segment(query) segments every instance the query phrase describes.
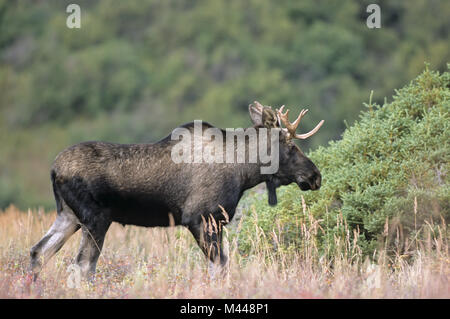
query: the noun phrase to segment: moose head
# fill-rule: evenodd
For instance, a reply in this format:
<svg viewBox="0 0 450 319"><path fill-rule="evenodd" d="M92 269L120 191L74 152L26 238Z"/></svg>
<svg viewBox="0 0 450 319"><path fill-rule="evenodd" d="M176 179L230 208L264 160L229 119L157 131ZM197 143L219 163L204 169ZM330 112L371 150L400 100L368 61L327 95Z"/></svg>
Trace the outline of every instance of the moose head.
<svg viewBox="0 0 450 319"><path fill-rule="evenodd" d="M277 202L276 193L276 188L282 185L287 185L294 182L304 191L311 190L318 190L321 185L321 174L316 166L301 150L294 142L294 139L305 139L315 134L320 128L324 121L322 120L314 129L307 133L301 134L296 133L297 128L301 120L308 110L302 110L296 120L291 123L288 118L289 109L283 114L284 105L275 111L270 107L262 105L256 101L248 106L251 119L255 127L264 127L268 129L276 128L280 129L279 148L279 169L276 173L269 176L266 183L269 194L269 204L274 206Z"/></svg>

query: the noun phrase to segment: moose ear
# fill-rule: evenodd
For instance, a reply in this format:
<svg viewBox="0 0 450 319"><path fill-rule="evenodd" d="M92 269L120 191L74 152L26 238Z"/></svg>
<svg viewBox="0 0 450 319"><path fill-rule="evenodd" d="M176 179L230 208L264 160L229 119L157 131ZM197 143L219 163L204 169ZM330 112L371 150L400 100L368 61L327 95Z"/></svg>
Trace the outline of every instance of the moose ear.
<svg viewBox="0 0 450 319"><path fill-rule="evenodd" d="M255 126L262 126L268 128L280 127L279 122L277 115L274 110L272 110L270 106L264 106L255 100L253 103L249 105L249 113L252 121Z"/></svg>
<svg viewBox="0 0 450 319"><path fill-rule="evenodd" d="M263 125L262 116L264 107L259 103L259 102L255 101L253 103L249 105L249 112L251 119L252 123L256 126L261 126Z"/></svg>
<svg viewBox="0 0 450 319"><path fill-rule="evenodd" d="M262 117L263 126L267 128L275 128L280 127L277 115L276 115L275 111L272 110L271 107L264 107Z"/></svg>

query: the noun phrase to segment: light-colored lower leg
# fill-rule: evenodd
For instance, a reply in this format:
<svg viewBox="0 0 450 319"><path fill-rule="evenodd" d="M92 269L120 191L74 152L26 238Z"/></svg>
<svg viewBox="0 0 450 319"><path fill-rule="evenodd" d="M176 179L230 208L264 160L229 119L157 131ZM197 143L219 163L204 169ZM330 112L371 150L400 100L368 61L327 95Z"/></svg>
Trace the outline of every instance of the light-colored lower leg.
<svg viewBox="0 0 450 319"><path fill-rule="evenodd" d="M71 235L75 233L79 228L78 220L70 210L65 210L58 214L56 220L48 231L36 245L32 247L30 255L31 255L31 269L36 276L39 273L42 267L52 256L58 252Z"/></svg>

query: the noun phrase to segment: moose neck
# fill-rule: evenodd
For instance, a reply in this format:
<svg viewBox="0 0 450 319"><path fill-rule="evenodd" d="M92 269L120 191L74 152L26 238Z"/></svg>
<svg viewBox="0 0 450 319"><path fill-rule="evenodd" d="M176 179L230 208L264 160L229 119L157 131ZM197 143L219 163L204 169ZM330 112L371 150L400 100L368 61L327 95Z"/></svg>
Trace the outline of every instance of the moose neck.
<svg viewBox="0 0 450 319"><path fill-rule="evenodd" d="M245 190L253 187L263 182L265 182L269 179L269 175L261 174L260 170L260 166L256 164L244 164L246 165L242 165L240 173L241 177L242 186L243 190Z"/></svg>
<svg viewBox="0 0 450 319"><path fill-rule="evenodd" d="M253 187L262 182L267 182L268 187L272 180L272 175L278 171L279 150L277 144L275 149L271 142L271 134L270 130L260 130L260 128L256 127L256 140L251 141L250 139L246 141L246 151L247 155L246 159L247 163L241 166L241 171L242 183L244 190ZM251 161L249 154L253 152L257 153L257 158L256 163ZM272 185L274 190L275 188L274 183ZM260 138L264 136L264 139Z"/></svg>
<svg viewBox="0 0 450 319"><path fill-rule="evenodd" d="M265 181L268 194L268 201L269 205L273 206L277 204L277 200L276 189L279 185L274 179L272 175L264 174L261 173L261 164L260 163L256 164L246 164L242 166L241 171L241 194L246 190L251 188Z"/></svg>

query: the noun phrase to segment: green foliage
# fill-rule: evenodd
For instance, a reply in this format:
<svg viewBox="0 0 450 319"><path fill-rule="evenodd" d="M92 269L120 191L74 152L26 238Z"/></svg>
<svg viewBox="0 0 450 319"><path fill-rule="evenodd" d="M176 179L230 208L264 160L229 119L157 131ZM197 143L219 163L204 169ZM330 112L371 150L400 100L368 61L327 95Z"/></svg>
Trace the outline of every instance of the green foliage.
<svg viewBox="0 0 450 319"><path fill-rule="evenodd" d="M287 105L293 114L306 106L310 111L302 129L309 130L322 118L327 122L313 139L306 141L305 149L339 138L345 127L343 120L350 124L356 119L368 91L374 90L374 102L382 103L385 96L391 96L393 88L402 86L422 70L424 61L428 61L433 69L444 71L450 58L448 40L450 1L441 0L430 3L421 0L399 1L379 1L382 11L382 29L368 29L366 24L368 1L233 0L129 0L77 1L81 8L81 29L68 29L66 24L68 0L31 1L27 0L0 0L0 131L7 135L0 136L0 179L6 189L0 193L0 208L10 202L12 193L16 193L15 204L25 209L27 204L54 207L48 173L52 160L63 148L83 140L105 140L115 142L145 142L158 140L182 123L196 119L202 119L220 127L246 127L250 123L247 112L248 104L256 100L268 105Z"/></svg>
<svg viewBox="0 0 450 319"><path fill-rule="evenodd" d="M345 131L340 141L331 141L327 147L320 147L309 155L321 171L323 179L320 191L302 193L295 184L279 190L279 205L273 208L267 205L267 196L254 195L247 198L247 205L253 205L254 212L247 211L240 237L242 250L246 251L250 245L245 239L254 229L256 211L257 224L268 237L278 226L291 231L284 239L286 246L301 247L299 222L307 222L312 215L323 228L318 237L318 244L323 252L333 250L334 236L342 235L343 220L351 230L355 230L359 235L358 242L365 254L372 254L379 246L382 238L391 241L397 230L404 236L416 236L419 229L426 221L431 224L445 220L446 226L450 221L450 186L448 176L450 169L450 72L440 73L428 69L403 89L397 91L391 103L380 106L371 102L366 104L367 110L361 114L359 121ZM307 206L306 210L303 205L302 198Z"/></svg>

